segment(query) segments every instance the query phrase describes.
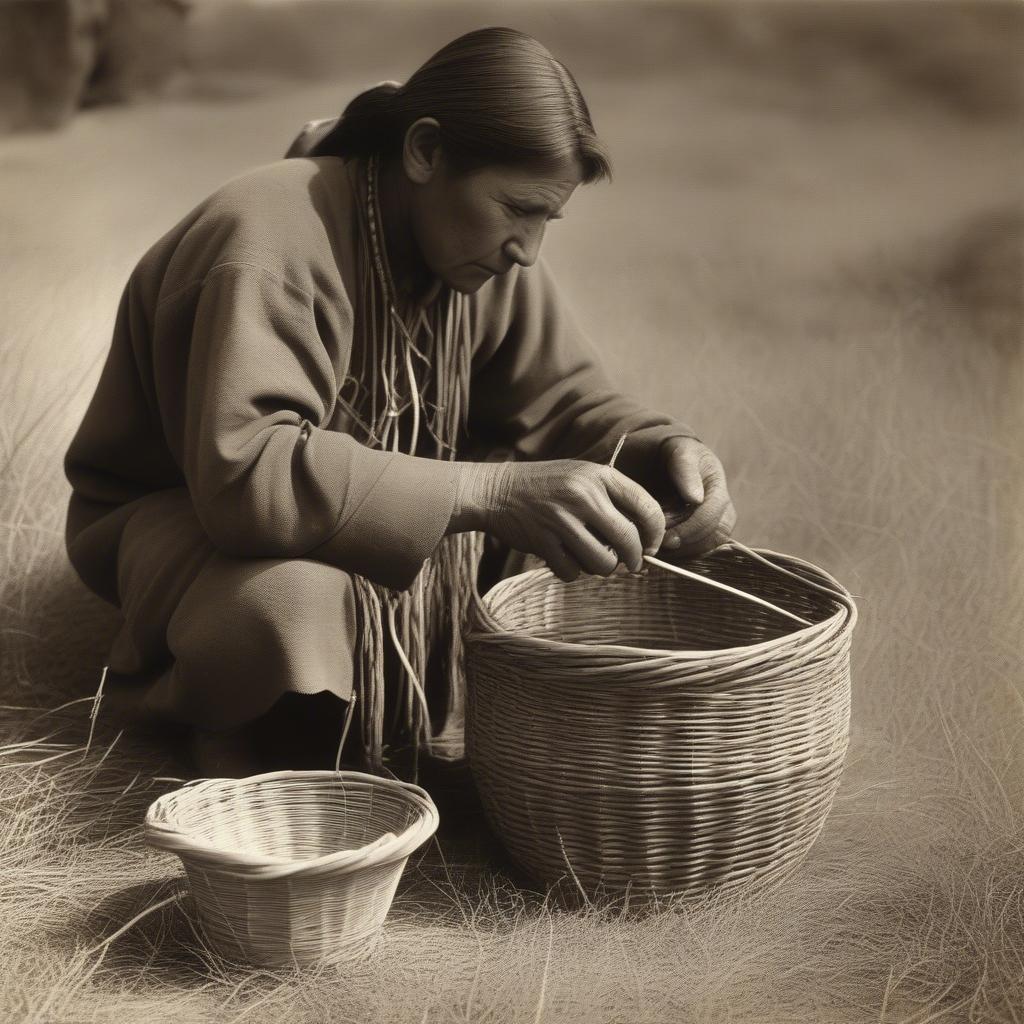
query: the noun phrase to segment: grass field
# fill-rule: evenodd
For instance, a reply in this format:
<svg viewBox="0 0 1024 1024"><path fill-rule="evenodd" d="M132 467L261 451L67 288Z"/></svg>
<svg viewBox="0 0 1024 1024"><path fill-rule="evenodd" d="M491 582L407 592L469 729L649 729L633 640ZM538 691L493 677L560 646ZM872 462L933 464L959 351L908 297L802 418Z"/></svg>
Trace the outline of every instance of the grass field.
<svg viewBox="0 0 1024 1024"><path fill-rule="evenodd" d="M225 178L278 155L304 120L335 112L353 92L383 77L403 77L445 39L496 18L491 7L464 5L402 7L414 24L386 54L365 45L388 30L396 5L358 7L344 75L327 78L327 31L339 15L322 4L311 23L267 7L254 24L233 8L207 9L192 71L162 103L84 113L64 133L0 139L0 288L4 398L0 430L0 702L0 1018L21 1021L266 1021L839 1022L1016 1021L1024 1018L1024 658L1021 284L1024 213L1020 75L1007 61L1024 40L1024 23L1006 7L929 5L931 22L902 5L709 6L558 4L505 8L500 20L533 31L575 68L616 166L615 183L581 190L545 244L569 299L624 388L696 425L727 466L743 541L808 558L838 576L858 598L861 616L854 645L853 732L847 772L827 826L800 871L773 895L691 903L639 918L604 908L569 913L519 885L484 832L451 828L406 873L378 955L367 964L309 975L239 970L204 953L182 896L117 934L136 914L183 889L177 860L144 849L138 828L146 806L181 770L172 750L146 736L115 736L102 713L90 724L90 701L117 614L84 592L65 564L61 535L67 492L59 461L97 380L122 282L147 245ZM252 26L249 46L236 40L239 24Z"/></svg>

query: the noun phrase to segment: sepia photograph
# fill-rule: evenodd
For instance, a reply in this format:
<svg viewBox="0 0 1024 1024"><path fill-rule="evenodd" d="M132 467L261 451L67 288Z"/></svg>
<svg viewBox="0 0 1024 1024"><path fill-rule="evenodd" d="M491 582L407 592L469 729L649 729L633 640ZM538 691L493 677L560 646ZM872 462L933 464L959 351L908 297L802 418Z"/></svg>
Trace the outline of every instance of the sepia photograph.
<svg viewBox="0 0 1024 1024"><path fill-rule="evenodd" d="M1024 3L1001 0L0 0L0 1021L28 1024L1012 1024L1024 1021Z"/></svg>

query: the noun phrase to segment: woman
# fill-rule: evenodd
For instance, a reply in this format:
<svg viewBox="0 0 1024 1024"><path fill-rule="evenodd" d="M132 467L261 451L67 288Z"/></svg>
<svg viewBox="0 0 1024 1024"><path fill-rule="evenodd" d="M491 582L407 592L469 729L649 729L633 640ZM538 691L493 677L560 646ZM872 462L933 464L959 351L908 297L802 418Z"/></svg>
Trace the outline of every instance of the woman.
<svg viewBox="0 0 1024 1024"><path fill-rule="evenodd" d="M404 86L386 82L355 97L337 122L306 132L286 159L235 178L199 205L143 255L124 289L106 368L64 464L73 488L67 519L68 555L84 583L122 609L125 622L110 651L107 691L133 713L184 723L195 731L200 771L254 771L270 736L279 756L290 733L308 753L319 723L336 739L342 710L359 696L365 755L379 765L388 741L421 739L436 757L458 758L462 751L460 628L480 558L479 536L543 559L561 579L641 567L643 552L699 553L728 536L735 520L720 462L685 426L616 392L576 327L539 252L547 220L560 216L577 187L609 176L609 164L575 80L538 42L514 30L493 28L461 36L427 61ZM331 763L334 750L319 748L303 762ZM615 469L606 465L624 434Z"/></svg>

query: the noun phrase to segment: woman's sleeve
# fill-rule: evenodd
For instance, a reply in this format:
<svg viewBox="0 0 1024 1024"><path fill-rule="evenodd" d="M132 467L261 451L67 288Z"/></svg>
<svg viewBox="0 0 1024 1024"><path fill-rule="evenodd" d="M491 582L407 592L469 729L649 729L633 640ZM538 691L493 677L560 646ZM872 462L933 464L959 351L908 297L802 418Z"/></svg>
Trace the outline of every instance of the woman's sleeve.
<svg viewBox="0 0 1024 1024"><path fill-rule="evenodd" d="M540 258L534 266L496 281L478 358L479 368L475 370L469 428L494 443L510 445L525 458L572 458L600 462L608 461L620 436L628 432L629 438L617 465L641 480L653 472L657 447L670 436L697 436L687 424L655 411L617 389L606 375L595 349L580 329L546 262Z"/></svg>
<svg viewBox="0 0 1024 1024"><path fill-rule="evenodd" d="M340 386L333 358L317 330L318 311L311 296L256 266L232 263L215 268L204 280L193 308L187 376L175 415L174 381L157 398L169 407L164 417L177 437L182 467L200 520L214 543L225 552L246 557L304 557L326 562L396 589L407 588L446 531L454 503L454 468L444 462L370 449L343 432L324 429ZM175 345L173 307L156 327L164 345Z"/></svg>

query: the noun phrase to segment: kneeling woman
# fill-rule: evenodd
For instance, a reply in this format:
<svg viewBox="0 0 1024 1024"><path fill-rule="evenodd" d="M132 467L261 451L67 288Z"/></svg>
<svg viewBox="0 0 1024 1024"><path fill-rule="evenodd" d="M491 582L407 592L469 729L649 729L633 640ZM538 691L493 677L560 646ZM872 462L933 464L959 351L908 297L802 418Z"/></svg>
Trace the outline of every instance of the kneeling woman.
<svg viewBox="0 0 1024 1024"><path fill-rule="evenodd" d="M438 757L459 758L462 740L461 624L478 569L481 540L542 558L561 579L639 567L644 550L698 553L728 536L735 520L720 462L684 424L649 410L615 390L575 325L539 252L547 220L560 217L576 187L609 176L609 164L575 80L538 42L511 29L484 29L459 38L434 55L402 86L387 82L357 96L337 121L308 128L286 159L235 178L200 204L144 254L124 289L107 363L64 465L73 488L67 522L68 555L85 584L121 608L124 622L109 654L108 695L135 713L192 727L203 772L245 772L260 767L255 737L277 741L276 763L331 764L335 751L315 738L319 729L336 738L342 711L358 694L364 755L378 765L388 744L425 739ZM606 465L621 435L628 434L614 469Z"/></svg>

